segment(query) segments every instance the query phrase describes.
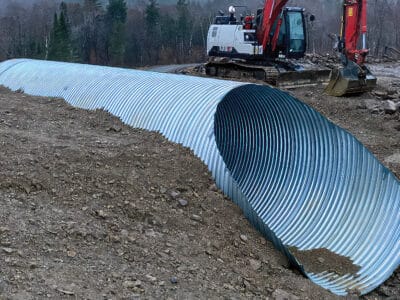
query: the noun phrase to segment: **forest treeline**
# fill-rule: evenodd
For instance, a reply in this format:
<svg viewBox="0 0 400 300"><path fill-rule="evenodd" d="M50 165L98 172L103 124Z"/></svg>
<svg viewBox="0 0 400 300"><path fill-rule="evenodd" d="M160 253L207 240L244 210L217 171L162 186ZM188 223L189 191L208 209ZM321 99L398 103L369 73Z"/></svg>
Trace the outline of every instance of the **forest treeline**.
<svg viewBox="0 0 400 300"><path fill-rule="evenodd" d="M216 13L221 9L227 11L227 7L234 2L225 0L209 0L205 2L190 2L186 0L179 0L174 4L161 4L154 0L142 0L128 7L125 0L111 0L105 5L100 0L85 0L78 2L71 1L58 3L52 0L36 0L32 5L25 5L21 2L11 2L0 10L0 60L19 57L66 61L118 66L138 66L193 62L200 62L206 60L206 41L208 28ZM400 48L400 23L398 19L400 12L400 6L397 0L368 0L368 18L368 39L371 55L381 56L386 46ZM287 4L305 7L307 16L314 14L317 20L308 24L309 40L309 52L325 53L331 52L333 41L328 37L338 32L342 0L325 1L305 0L292 1ZM238 0L233 4L245 6L242 13L253 11L261 4L257 0Z"/></svg>

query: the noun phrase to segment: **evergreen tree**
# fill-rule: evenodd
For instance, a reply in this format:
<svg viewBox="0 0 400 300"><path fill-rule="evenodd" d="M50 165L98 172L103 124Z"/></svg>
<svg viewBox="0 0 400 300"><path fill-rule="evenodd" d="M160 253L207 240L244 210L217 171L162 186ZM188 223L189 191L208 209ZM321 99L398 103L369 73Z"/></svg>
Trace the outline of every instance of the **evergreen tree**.
<svg viewBox="0 0 400 300"><path fill-rule="evenodd" d="M60 6L61 11L59 17L55 14L53 23L53 27L50 39L49 52L48 59L52 60L61 61L71 61L72 59L71 35L68 20L66 4L63 1Z"/></svg>
<svg viewBox="0 0 400 300"><path fill-rule="evenodd" d="M156 33L158 30L158 26L160 19L160 14L158 4L156 0L150 0L147 6L146 7L145 15L146 25L146 32L151 35Z"/></svg>
<svg viewBox="0 0 400 300"><path fill-rule="evenodd" d="M56 12L54 15L53 21L53 25L50 36L49 50L48 53L48 59L52 60L56 60L57 54L57 49L56 34L58 26L58 17Z"/></svg>
<svg viewBox="0 0 400 300"><path fill-rule="evenodd" d="M109 0L109 3L107 7L107 20L110 30L108 36L108 49L109 59L112 65L123 65L124 56L125 50L125 27L127 15L127 6L125 0Z"/></svg>
<svg viewBox="0 0 400 300"><path fill-rule="evenodd" d="M59 50L59 59L65 61L70 61L72 58L72 51L70 34L70 30L68 22L67 23L68 18L66 14L65 15L63 11L61 11L60 16L58 22L58 28Z"/></svg>
<svg viewBox="0 0 400 300"><path fill-rule="evenodd" d="M157 1L155 0L150 0L146 7L145 14L145 25L146 37L144 42L145 44L145 48L148 54L150 64L157 64L159 60L160 52L160 39L161 41L160 32L160 13Z"/></svg>

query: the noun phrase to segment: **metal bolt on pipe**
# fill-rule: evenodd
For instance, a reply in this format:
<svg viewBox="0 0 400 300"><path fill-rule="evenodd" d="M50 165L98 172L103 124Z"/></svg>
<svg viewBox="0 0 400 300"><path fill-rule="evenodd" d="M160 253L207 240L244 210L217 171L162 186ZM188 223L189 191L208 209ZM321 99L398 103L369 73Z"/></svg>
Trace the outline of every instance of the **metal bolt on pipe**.
<svg viewBox="0 0 400 300"><path fill-rule="evenodd" d="M171 141L190 148L208 167L221 190L239 205L250 222L287 255L290 261L314 282L338 295L346 295L350 290L365 294L374 289L390 276L400 263L400 181L349 133L330 122L310 107L284 92L266 86L219 80L88 65L21 59L6 61L0 64L0 84L14 90L20 89L29 94L63 98L73 106L88 109L103 108L131 126L159 132ZM321 254L327 262L331 256L334 262L318 268L309 267L308 263L316 260ZM346 267L340 270L334 264L341 260Z"/></svg>

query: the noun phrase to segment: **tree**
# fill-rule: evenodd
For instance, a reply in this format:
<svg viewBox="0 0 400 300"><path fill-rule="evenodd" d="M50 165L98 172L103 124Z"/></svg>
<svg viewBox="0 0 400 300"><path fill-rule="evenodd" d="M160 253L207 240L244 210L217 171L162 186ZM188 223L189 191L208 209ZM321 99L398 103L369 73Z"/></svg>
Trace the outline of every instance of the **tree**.
<svg viewBox="0 0 400 300"><path fill-rule="evenodd" d="M101 46L100 39L101 41L100 33L103 26L103 17L102 19L103 10L101 4L99 0L85 0L83 6L83 23L79 27L79 37L80 45L79 49L81 60L86 63L96 64L101 62Z"/></svg>
<svg viewBox="0 0 400 300"><path fill-rule="evenodd" d="M177 61L177 56L175 44L176 44L176 34L177 36L176 27L176 21L173 17L166 13L161 15L160 20L160 54L159 56L161 64L176 63Z"/></svg>
<svg viewBox="0 0 400 300"><path fill-rule="evenodd" d="M137 9L129 9L128 11L126 27L125 33L126 35L126 46L124 62L126 66L142 66L144 63L144 43L143 43L145 36L144 24L145 22L145 16L143 12Z"/></svg>
<svg viewBox="0 0 400 300"><path fill-rule="evenodd" d="M49 50L49 54L48 59L52 60L63 61L71 61L73 56L72 55L72 50L70 32L70 27L68 21L67 9L65 4L63 1L60 6L61 10L59 18L56 13L54 16L53 27L50 40Z"/></svg>
<svg viewBox="0 0 400 300"><path fill-rule="evenodd" d="M146 7L145 14L145 23L146 37L144 43L145 43L145 47L147 51L149 60L151 64L157 64L159 60L160 52L159 53L160 47L160 13L157 1L155 0L150 0Z"/></svg>
<svg viewBox="0 0 400 300"><path fill-rule="evenodd" d="M109 0L109 5L108 3L107 10L106 19L110 29L108 36L108 50L109 60L112 65L123 65L124 60L125 46L125 26L127 15L127 8L125 0Z"/></svg>
<svg viewBox="0 0 400 300"><path fill-rule="evenodd" d="M184 0L178 0L176 7L178 15L177 24L177 42L176 46L178 55L178 62L183 62L187 56L190 56L192 45L192 18L189 12L188 3Z"/></svg>
<svg viewBox="0 0 400 300"><path fill-rule="evenodd" d="M57 38L58 26L58 17L56 12L54 15L52 31L51 31L49 47L48 59L53 60L57 60L58 44Z"/></svg>

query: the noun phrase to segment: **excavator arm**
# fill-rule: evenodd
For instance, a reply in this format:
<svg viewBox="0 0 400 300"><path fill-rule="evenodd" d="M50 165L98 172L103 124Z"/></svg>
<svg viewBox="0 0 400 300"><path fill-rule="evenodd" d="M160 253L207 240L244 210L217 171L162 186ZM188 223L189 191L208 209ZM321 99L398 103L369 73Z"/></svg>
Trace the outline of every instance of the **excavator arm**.
<svg viewBox="0 0 400 300"><path fill-rule="evenodd" d="M340 37L343 41L344 45L343 52L349 59L355 62L360 65L363 65L366 57L369 51L366 47L367 19L367 1L365 0L358 1L352 0L345 0L343 4L343 21L344 23L341 30ZM361 34L362 38L362 49L357 49L358 42Z"/></svg>
<svg viewBox="0 0 400 300"><path fill-rule="evenodd" d="M326 89L327 93L334 96L342 96L348 94L353 94L371 91L376 85L377 79L373 76L369 70L364 64L369 51L366 46L367 20L367 0L343 0L343 11L341 28L340 32L339 49L343 66L340 68L332 70L330 81ZM362 47L358 50L358 46L360 35L362 38Z"/></svg>
<svg viewBox="0 0 400 300"><path fill-rule="evenodd" d="M275 50L276 45L279 33L279 29L282 22L282 15L280 18L277 26L274 32L271 40L270 35L271 37L271 31L273 27L274 23L278 16L282 14L282 10L288 1L289 0L265 0L263 11L263 15L262 19L261 26L257 31L257 38L259 42L263 47L264 51L266 49L268 44L272 44L271 45L272 50Z"/></svg>

